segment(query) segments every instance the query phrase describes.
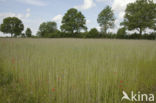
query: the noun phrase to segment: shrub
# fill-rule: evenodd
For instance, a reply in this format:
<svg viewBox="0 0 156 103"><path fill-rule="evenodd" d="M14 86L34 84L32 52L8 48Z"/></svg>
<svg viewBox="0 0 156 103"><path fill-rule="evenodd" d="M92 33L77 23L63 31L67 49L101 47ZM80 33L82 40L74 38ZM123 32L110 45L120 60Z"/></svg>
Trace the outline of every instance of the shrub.
<svg viewBox="0 0 156 103"><path fill-rule="evenodd" d="M99 33L97 29L95 28L92 29L88 32L86 37L90 38L94 38L98 37Z"/></svg>
<svg viewBox="0 0 156 103"><path fill-rule="evenodd" d="M123 26L123 28L120 28L117 32L117 38L122 38L120 39L125 38L126 34L126 30Z"/></svg>

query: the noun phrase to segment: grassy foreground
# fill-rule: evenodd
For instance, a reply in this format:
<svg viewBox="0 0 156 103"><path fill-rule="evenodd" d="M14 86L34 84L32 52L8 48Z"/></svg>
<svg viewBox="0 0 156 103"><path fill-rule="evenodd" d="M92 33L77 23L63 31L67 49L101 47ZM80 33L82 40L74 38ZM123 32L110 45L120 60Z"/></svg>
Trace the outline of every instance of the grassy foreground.
<svg viewBox="0 0 156 103"><path fill-rule="evenodd" d="M28 93L22 96L32 95L30 96L36 99L26 103L121 103L122 92L123 90L129 93L132 91L139 91L142 93L156 93L156 41L134 40L115 40L93 39L0 39L0 58L3 64L3 68L13 74L13 81L17 81L20 85L20 87L14 85L10 87L13 88L15 92L21 90ZM6 95L6 98L12 99L13 98L19 98L19 95L14 95L11 97ZM15 99L14 102L17 103L21 103L20 99ZM0 96L4 96L3 95L0 88ZM122 101L126 103L128 101Z"/></svg>

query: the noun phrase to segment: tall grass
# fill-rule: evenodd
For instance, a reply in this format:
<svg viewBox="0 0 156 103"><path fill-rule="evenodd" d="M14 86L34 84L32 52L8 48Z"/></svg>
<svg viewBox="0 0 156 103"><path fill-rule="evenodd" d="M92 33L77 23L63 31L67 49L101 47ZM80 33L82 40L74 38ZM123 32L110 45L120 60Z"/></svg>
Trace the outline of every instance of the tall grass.
<svg viewBox="0 0 156 103"><path fill-rule="evenodd" d="M3 59L4 68L12 73L15 80L19 82L22 85L23 89L33 95L36 99L42 103L117 103L121 102L122 90L129 92L133 90L134 91L140 91L144 93L156 93L156 77L155 79L156 71L156 41L134 40L115 40L93 39L0 39L0 58L4 58Z"/></svg>

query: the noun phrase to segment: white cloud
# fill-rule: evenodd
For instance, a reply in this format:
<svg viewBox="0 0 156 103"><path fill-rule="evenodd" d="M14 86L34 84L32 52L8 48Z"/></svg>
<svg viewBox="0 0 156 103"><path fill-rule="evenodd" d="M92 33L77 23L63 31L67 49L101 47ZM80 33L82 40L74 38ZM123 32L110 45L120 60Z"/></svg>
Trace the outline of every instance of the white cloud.
<svg viewBox="0 0 156 103"><path fill-rule="evenodd" d="M84 0L84 3L82 5L76 6L74 7L81 10L86 10L95 6L97 5L92 1L94 0Z"/></svg>
<svg viewBox="0 0 156 103"><path fill-rule="evenodd" d="M12 17L16 16L16 14L11 12L7 12L9 13L0 13L0 19L2 19L6 17Z"/></svg>
<svg viewBox="0 0 156 103"><path fill-rule="evenodd" d="M96 2L106 2L104 3L108 2L106 3L112 3L114 1L112 0L96 0Z"/></svg>
<svg viewBox="0 0 156 103"><path fill-rule="evenodd" d="M112 4L112 10L116 13L114 14L118 14L117 15L115 22L115 27L113 31L114 32L118 31L117 30L120 26L120 22L122 22L124 17L125 11L127 4L137 1L135 0L114 0Z"/></svg>
<svg viewBox="0 0 156 103"><path fill-rule="evenodd" d="M117 14L116 20L115 21L115 25L116 23L114 31L118 31L117 30L120 26L120 22L122 22L125 14L125 10L127 6L127 4L137 1L135 0L114 0L112 4L112 8L115 13L116 14ZM156 0L153 1L156 3Z"/></svg>
<svg viewBox="0 0 156 103"><path fill-rule="evenodd" d="M31 4L29 5L42 6L46 6L47 4L40 0L16 0L23 3Z"/></svg>
<svg viewBox="0 0 156 103"><path fill-rule="evenodd" d="M31 9L29 8L27 8L26 11L25 17L28 18L30 17L30 13Z"/></svg>
<svg viewBox="0 0 156 103"><path fill-rule="evenodd" d="M52 21L59 22L60 23L62 19L63 16L60 14L52 18Z"/></svg>
<svg viewBox="0 0 156 103"><path fill-rule="evenodd" d="M115 11L125 11L127 4L130 3L137 1L135 0L114 0L112 5L112 9Z"/></svg>
<svg viewBox="0 0 156 103"><path fill-rule="evenodd" d="M32 9L28 8L27 7L26 12L30 12L31 10Z"/></svg>
<svg viewBox="0 0 156 103"><path fill-rule="evenodd" d="M10 12L3 12L5 13L0 13L0 20L1 20L7 17L16 17L20 19L22 19L26 17L26 15L18 13L18 14Z"/></svg>
<svg viewBox="0 0 156 103"><path fill-rule="evenodd" d="M30 13L26 13L25 17L28 18L30 17Z"/></svg>
<svg viewBox="0 0 156 103"><path fill-rule="evenodd" d="M91 21L87 19L86 22L88 24L92 23L91 22Z"/></svg>
<svg viewBox="0 0 156 103"><path fill-rule="evenodd" d="M58 27L60 27L63 16L64 15L58 14L60 15L57 15L51 19L53 20L51 21L55 21L57 23Z"/></svg>
<svg viewBox="0 0 156 103"><path fill-rule="evenodd" d="M95 28L99 31L101 31L101 28L102 27L98 26Z"/></svg>
<svg viewBox="0 0 156 103"><path fill-rule="evenodd" d="M19 13L7 12L0 13L0 20L1 20L7 17L16 17L20 19L23 19L31 17L30 16L30 9L28 9L30 8L26 9L26 14Z"/></svg>

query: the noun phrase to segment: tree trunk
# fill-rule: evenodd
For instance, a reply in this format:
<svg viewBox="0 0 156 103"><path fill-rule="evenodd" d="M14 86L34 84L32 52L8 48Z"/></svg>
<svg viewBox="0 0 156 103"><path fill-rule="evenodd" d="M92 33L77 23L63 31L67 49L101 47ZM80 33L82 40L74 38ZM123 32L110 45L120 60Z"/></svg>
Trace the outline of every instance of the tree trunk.
<svg viewBox="0 0 156 103"><path fill-rule="evenodd" d="M105 26L104 25L103 30L103 31L106 36L107 32L107 27Z"/></svg>
<svg viewBox="0 0 156 103"><path fill-rule="evenodd" d="M142 33L142 29L141 27L139 32L141 33L139 33L141 37Z"/></svg>

